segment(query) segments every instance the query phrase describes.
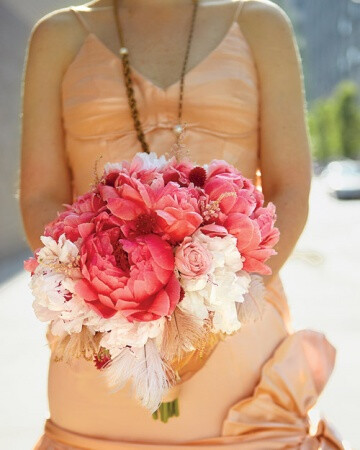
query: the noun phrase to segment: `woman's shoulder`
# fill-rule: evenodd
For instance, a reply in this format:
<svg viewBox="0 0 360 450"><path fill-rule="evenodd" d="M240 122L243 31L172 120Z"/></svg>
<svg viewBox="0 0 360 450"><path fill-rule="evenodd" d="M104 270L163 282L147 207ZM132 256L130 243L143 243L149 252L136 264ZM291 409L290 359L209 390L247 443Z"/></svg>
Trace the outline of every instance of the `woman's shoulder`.
<svg viewBox="0 0 360 450"><path fill-rule="evenodd" d="M291 21L288 15L282 7L272 1L268 0L241 0L243 4L242 6L241 13L239 16L239 21L247 21L252 20L257 22L257 23L265 21L268 23L272 23L275 25L282 25L292 26Z"/></svg>
<svg viewBox="0 0 360 450"><path fill-rule="evenodd" d="M32 27L27 44L27 64L38 66L42 64L48 64L52 71L58 69L59 77L68 65L84 39L84 31L80 26L70 6L58 9L54 10L44 15L37 20Z"/></svg>
<svg viewBox="0 0 360 450"><path fill-rule="evenodd" d="M252 50L256 61L259 67L271 62L272 58L279 56L286 57L290 52L293 56L297 51L297 44L293 25L287 13L278 5L268 0L243 0L243 5L238 18L238 23Z"/></svg>

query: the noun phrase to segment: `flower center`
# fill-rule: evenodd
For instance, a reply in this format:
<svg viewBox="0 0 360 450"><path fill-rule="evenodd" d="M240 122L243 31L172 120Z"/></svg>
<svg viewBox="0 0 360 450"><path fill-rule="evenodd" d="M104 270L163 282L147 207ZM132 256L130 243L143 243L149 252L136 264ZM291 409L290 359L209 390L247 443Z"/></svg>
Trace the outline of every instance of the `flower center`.
<svg viewBox="0 0 360 450"><path fill-rule="evenodd" d="M143 213L145 214L141 214L136 218L135 223L136 231L140 234L148 234L152 232L156 224L156 220L154 214L149 214Z"/></svg>
<svg viewBox="0 0 360 450"><path fill-rule="evenodd" d="M189 174L189 181L193 183L194 185L199 187L203 187L205 183L207 175L205 169L199 166L197 166L192 169Z"/></svg>
<svg viewBox="0 0 360 450"><path fill-rule="evenodd" d="M121 244L117 243L113 253L118 267L125 272L129 272L130 266L127 252L125 252Z"/></svg>
<svg viewBox="0 0 360 450"><path fill-rule="evenodd" d="M110 360L111 362L111 358L109 350L105 348L101 347L98 353L96 354L94 354L93 361L97 369L100 370L106 365L107 365Z"/></svg>

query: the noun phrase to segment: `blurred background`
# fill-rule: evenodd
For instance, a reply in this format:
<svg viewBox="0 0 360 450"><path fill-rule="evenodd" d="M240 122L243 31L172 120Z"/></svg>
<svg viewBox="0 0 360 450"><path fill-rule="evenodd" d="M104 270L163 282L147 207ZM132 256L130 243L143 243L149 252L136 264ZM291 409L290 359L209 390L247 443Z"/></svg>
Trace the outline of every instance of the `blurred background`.
<svg viewBox="0 0 360 450"><path fill-rule="evenodd" d="M310 328L322 331L337 349L337 364L328 384L320 397L317 407L353 447L360 449L360 385L359 381L360 367L360 285L359 281L360 223L360 3L353 0L277 0L278 4L284 9L292 21L302 59L307 100L309 129L311 134L313 158L313 177L310 202L310 215L305 229L288 261L281 271L281 275L290 306L295 329ZM2 322L0 329L2 369L0 375L2 398L0 409L0 449L22 450L31 449L42 432L44 421L48 415L47 394L47 370L49 354L45 338L45 327L36 318L32 310L32 298L28 289L29 276L22 271L23 260L30 254L24 237L16 193L18 180L21 122L21 88L25 51L31 28L40 17L58 8L85 3L74 0L70 3L58 0L0 0L0 103L2 107L0 111L1 161L0 170L0 311ZM10 313L8 305L9 300L13 305Z"/></svg>

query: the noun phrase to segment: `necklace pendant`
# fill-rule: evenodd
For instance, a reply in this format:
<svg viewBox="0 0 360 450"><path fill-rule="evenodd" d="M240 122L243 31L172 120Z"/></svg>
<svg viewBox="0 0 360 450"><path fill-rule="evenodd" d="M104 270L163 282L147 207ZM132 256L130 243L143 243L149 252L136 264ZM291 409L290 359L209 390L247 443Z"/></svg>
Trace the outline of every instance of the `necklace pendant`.
<svg viewBox="0 0 360 450"><path fill-rule="evenodd" d="M184 159L189 158L189 151L186 147L183 142L184 136L185 135L186 123L182 124L178 123L180 124L176 124L173 128L173 131L176 136L176 138L175 142L172 147L172 153L176 158L177 161L180 161Z"/></svg>
<svg viewBox="0 0 360 450"><path fill-rule="evenodd" d="M119 53L121 56L128 55L128 49L126 47L122 47L119 49Z"/></svg>
<svg viewBox="0 0 360 450"><path fill-rule="evenodd" d="M184 131L184 126L181 124L176 124L173 128L174 133L178 136L180 136Z"/></svg>

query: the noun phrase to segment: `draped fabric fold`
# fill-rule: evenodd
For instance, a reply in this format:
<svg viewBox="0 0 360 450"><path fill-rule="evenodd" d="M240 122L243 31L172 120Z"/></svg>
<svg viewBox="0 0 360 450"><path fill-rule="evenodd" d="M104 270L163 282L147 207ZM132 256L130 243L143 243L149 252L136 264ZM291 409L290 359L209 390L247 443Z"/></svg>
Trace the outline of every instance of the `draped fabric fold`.
<svg viewBox="0 0 360 450"><path fill-rule="evenodd" d="M314 421L309 413L323 390L333 370L337 351L322 333L311 330L300 330L287 336L281 343L263 367L260 379L252 395L233 404L228 411L223 423L221 436L173 444L164 444L153 442L130 442L87 436L65 430L48 419L45 426L45 434L33 450L72 450L78 448L93 450L104 450L117 449L122 450L142 448L147 449L163 448L168 450L193 449L199 448L220 449L268 450L273 449L326 450L343 450L348 449L335 429L324 418Z"/></svg>

